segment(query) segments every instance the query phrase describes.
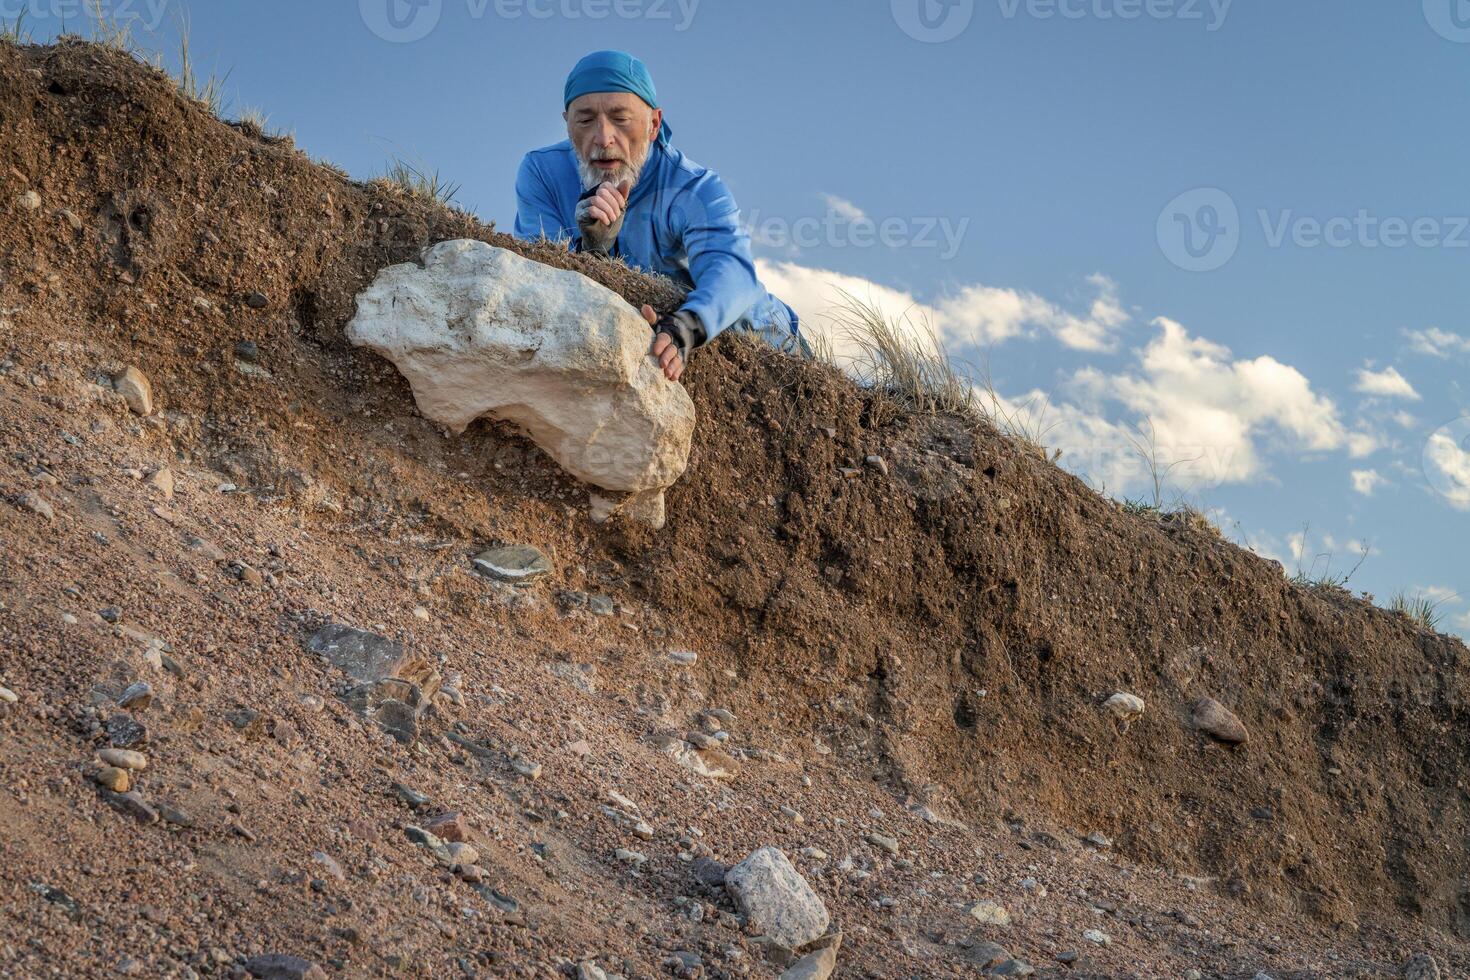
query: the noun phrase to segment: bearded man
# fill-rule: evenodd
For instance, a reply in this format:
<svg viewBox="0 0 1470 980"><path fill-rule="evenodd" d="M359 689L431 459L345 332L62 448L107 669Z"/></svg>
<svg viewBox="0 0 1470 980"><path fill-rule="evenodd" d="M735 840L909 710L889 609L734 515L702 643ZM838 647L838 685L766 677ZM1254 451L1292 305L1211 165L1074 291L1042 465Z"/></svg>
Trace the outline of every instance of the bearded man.
<svg viewBox="0 0 1470 980"><path fill-rule="evenodd" d="M640 270L668 275L689 292L681 309L660 317L646 304L641 311L655 333L651 351L668 379L678 381L690 353L730 327L755 333L783 350L809 355L795 311L764 289L756 275L748 234L741 229L736 203L718 174L689 160L670 144L671 130L664 120L652 79L644 63L622 51L598 51L583 58L570 73L563 93L568 140L526 154L518 171L515 235L523 239L548 238L567 241L574 251L621 258Z"/></svg>

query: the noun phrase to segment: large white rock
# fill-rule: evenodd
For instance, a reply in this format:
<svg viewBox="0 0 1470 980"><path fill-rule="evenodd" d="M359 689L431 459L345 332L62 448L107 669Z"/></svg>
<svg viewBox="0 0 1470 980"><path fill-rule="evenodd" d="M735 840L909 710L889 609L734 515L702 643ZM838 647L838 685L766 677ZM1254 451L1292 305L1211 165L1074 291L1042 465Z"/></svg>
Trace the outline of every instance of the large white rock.
<svg viewBox="0 0 1470 980"><path fill-rule="evenodd" d="M649 354L652 336L648 326L635 309L615 293L577 273L547 266L477 240L440 242L423 253L420 262L386 267L357 299L357 314L347 327L348 339L389 359L409 381L421 413L457 433L484 415L516 423L570 474L607 493L593 495L593 514L601 520L617 509L659 527L663 520L663 493L686 469L695 418L694 404L683 387L664 378Z"/></svg>

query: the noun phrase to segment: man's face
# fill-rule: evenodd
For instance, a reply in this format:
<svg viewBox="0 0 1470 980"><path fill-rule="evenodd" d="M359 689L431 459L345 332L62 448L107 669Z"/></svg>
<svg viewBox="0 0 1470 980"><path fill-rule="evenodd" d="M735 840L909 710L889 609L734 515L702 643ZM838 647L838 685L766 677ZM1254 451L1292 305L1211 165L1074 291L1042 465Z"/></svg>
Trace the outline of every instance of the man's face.
<svg viewBox="0 0 1470 980"><path fill-rule="evenodd" d="M564 114L570 140L578 158L584 188L589 189L605 182L635 184L647 159L651 144L662 123L662 111L650 107L637 96L630 93L614 92L610 93L591 93L576 98Z"/></svg>

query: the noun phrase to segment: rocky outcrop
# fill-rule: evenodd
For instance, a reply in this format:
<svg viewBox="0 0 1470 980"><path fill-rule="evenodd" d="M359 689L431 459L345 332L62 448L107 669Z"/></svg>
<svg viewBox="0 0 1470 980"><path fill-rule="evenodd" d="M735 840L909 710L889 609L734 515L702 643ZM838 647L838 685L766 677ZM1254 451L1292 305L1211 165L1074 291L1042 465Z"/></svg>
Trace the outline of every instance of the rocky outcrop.
<svg viewBox="0 0 1470 980"><path fill-rule="evenodd" d="M384 355L406 376L423 415L458 433L483 415L516 423L569 473L603 492L593 494L593 515L600 520L619 510L658 527L663 523L663 492L679 478L687 464L695 416L692 400L680 385L666 380L648 355L652 333L637 311L613 292L577 273L548 267L479 241L455 239L426 249L419 264L389 266L357 300L357 313L346 329L349 340Z"/></svg>

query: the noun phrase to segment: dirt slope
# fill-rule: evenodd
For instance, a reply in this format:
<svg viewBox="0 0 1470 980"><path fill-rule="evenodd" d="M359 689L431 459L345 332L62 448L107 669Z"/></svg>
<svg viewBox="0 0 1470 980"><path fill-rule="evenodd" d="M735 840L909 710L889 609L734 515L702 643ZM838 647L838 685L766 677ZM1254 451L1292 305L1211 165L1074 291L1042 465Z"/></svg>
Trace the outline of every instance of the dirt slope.
<svg viewBox="0 0 1470 980"><path fill-rule="evenodd" d="M0 728L0 971L16 976L231 974L253 953L296 952L343 976L553 975L589 956L628 976L667 975L670 952L698 952L708 976L768 973L721 892L700 890L683 856L735 861L771 842L796 857L845 930L840 976L976 976L962 940L997 940L1038 968L1072 976L1386 976L1412 950L1434 950L1450 976L1468 976L1466 647L1343 594L1290 586L1279 569L1185 518L1132 516L997 433L907 415L834 373L731 339L697 355L685 380L700 411L697 447L663 532L587 521L585 492L507 427L483 423L450 438L420 417L394 369L342 339L354 296L380 268L443 238L476 237L588 274L636 302L677 303L667 284L498 234L468 216L350 180L283 144L217 121L157 73L110 49L69 43L0 50L0 493L0 683L18 694ZM459 679L460 701L437 698L412 749L355 719L338 695L345 681L302 644L328 620L391 635ZM189 811L193 826L143 825L105 805L88 777L123 686L152 683L143 798ZM509 913L446 872L402 836L416 816L395 782L468 814L489 884L519 905ZM734 780L697 777L651 749L645 737L684 734L707 707L732 710ZM556 573L527 591L498 587L470 573L469 556L492 543L532 543L554 558ZM1193 730L1190 707L1206 695L1228 705L1251 733L1245 746L1226 748ZM132 414L107 379L130 364L152 379L157 412ZM600 809L611 789L636 800L655 835L646 841ZM1116 690L1142 696L1148 710L1125 729L1100 706ZM987 898L1011 909L1011 927L979 927L965 908ZM167 466L177 482L172 498L137 477ZM148 635L168 644L173 672L146 653ZM589 611L587 594L612 598L612 616ZM866 841L873 832L898 841L898 855ZM636 868L614 857L617 847L647 855ZM670 649L697 651L692 667L670 662Z"/></svg>

